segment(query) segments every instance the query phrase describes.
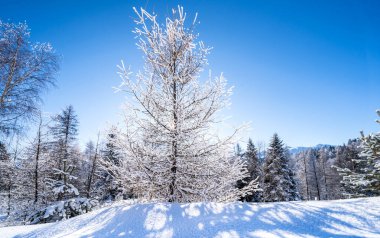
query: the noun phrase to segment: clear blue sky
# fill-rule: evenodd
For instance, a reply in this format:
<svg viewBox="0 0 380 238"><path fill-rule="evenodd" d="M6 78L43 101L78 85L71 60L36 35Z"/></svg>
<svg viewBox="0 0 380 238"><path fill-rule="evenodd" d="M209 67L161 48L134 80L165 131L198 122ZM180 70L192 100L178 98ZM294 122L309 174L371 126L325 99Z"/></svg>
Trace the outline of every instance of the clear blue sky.
<svg viewBox="0 0 380 238"><path fill-rule="evenodd" d="M33 41L50 42L62 57L61 68L58 78L58 87L44 96L44 110L55 114L71 103L78 113L80 124L79 138L82 144L91 138L95 138L98 130L104 129L107 121L112 123L117 121L124 95L114 93L112 87L119 84L116 67L122 58L136 70L142 67L141 53L136 49L134 35L130 32L134 26L132 6L145 7L156 12L161 19L180 3L191 17L198 11L201 24L197 27L202 41L215 48L209 58L210 66L214 73L223 72L230 84L235 86L231 109L226 113L232 116L231 124L251 121L252 130L248 134L255 140L268 140L275 131L291 146L308 146L320 143L339 144L359 135L359 131L380 131L375 122L376 117L375 110L380 107L380 1L353 1L273 1L267 0L235 1L153 1L83 1L42 1L0 0L0 19L16 22L26 21L31 28Z"/></svg>

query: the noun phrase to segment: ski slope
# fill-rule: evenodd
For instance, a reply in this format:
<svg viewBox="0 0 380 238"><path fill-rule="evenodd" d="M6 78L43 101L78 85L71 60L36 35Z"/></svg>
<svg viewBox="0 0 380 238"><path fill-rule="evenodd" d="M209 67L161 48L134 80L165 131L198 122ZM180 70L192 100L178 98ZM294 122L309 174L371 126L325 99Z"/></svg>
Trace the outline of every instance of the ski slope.
<svg viewBox="0 0 380 238"><path fill-rule="evenodd" d="M137 204L130 205L122 202L61 222L50 224L8 227L0 228L0 238L17 237L29 238L36 237L40 238L67 237L89 237L94 238L115 237L119 238L128 237L166 238L206 237L225 238L262 237L268 238L275 237L303 237L307 238L318 237L380 237L380 197L343 200L327 201L292 202L272 203L228 203L224 204L216 203L171 204L165 203Z"/></svg>

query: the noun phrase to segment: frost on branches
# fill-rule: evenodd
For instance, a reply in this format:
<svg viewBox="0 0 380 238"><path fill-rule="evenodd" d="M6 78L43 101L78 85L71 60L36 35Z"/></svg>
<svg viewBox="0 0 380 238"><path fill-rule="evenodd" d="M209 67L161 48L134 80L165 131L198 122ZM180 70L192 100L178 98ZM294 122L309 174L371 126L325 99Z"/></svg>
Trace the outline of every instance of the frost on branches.
<svg viewBox="0 0 380 238"><path fill-rule="evenodd" d="M360 158L353 161L355 164L354 169L344 168L336 168L342 177L343 176L341 183L342 183L346 191L346 196L350 198L352 197L375 196L380 196L380 133L372 134L366 136L362 133L361 143L361 147L362 151L360 155ZM380 117L380 109L376 112ZM377 120L377 123L380 123L380 120Z"/></svg>
<svg viewBox="0 0 380 238"><path fill-rule="evenodd" d="M119 66L122 83L118 89L127 93L131 96L126 104L125 117L125 129L119 132L115 142L122 157L119 166L113 166L114 171L135 196L139 198L175 202L212 201L232 201L256 190L257 186L257 180L251 181L249 185L240 190L236 186L236 182L248 176L248 172L242 160L234 158L232 149L237 129L232 136L222 139L212 132L218 122L215 114L228 105L231 89L226 89L226 81L222 75L212 80L211 75L205 83L199 80L200 74L207 63L206 57L211 49L204 46L203 42L197 40L197 35L194 31L196 18L188 27L185 23L186 16L182 7L178 7L178 11L173 10L173 18L166 18L164 26L156 22L156 16L150 14L143 9L139 11L134 9L137 15L135 33L138 39L138 48L144 53L145 67L134 76L123 64Z"/></svg>
<svg viewBox="0 0 380 238"><path fill-rule="evenodd" d="M93 199L83 198L73 198L68 200L56 202L56 203L49 206L38 211L27 217L26 221L30 224L48 223L58 221L65 220L76 216L81 215L90 211L98 204L97 200Z"/></svg>
<svg viewBox="0 0 380 238"><path fill-rule="evenodd" d="M268 149L264 164L263 173L264 171L263 182L263 200L266 202L291 201L300 200L299 196L294 178L294 174L289 167L289 157L284 144L277 134L274 134Z"/></svg>
<svg viewBox="0 0 380 238"><path fill-rule="evenodd" d="M74 166L70 165L67 165L67 161L65 159L63 162L63 170L57 169L53 169L54 171L54 175L55 175L60 179L53 179L47 178L46 181L47 185L52 188L52 192L60 198L64 197L65 194L73 194L77 196L79 195L78 189L72 184L70 183L73 179L74 180L78 178L72 175L72 174L74 170Z"/></svg>

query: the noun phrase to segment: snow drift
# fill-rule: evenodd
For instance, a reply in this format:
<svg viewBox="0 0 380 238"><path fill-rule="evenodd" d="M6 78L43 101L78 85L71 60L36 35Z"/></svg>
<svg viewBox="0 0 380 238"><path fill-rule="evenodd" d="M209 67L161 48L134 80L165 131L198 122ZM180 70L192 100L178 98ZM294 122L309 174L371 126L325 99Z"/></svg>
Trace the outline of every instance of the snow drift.
<svg viewBox="0 0 380 238"><path fill-rule="evenodd" d="M5 238L10 237L37 238L68 237L145 237L149 238L196 237L236 238L247 237L309 237L380 237L380 197L366 198L345 200L327 201L292 202L270 203L202 203L180 204L157 203L143 204L133 204L119 203L61 222L49 224L11 227L0 228L0 237Z"/></svg>

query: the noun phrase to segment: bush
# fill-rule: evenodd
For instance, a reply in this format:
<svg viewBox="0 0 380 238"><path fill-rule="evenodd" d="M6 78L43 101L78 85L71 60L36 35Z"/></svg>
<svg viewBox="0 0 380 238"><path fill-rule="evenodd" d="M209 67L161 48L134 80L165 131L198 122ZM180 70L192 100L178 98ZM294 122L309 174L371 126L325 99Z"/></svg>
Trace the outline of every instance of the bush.
<svg viewBox="0 0 380 238"><path fill-rule="evenodd" d="M67 200L58 202L45 208L41 209L27 217L27 222L31 224L37 224L54 222L68 219L88 212L98 205L98 201L94 199L82 198L74 198Z"/></svg>

